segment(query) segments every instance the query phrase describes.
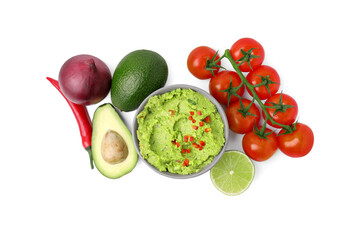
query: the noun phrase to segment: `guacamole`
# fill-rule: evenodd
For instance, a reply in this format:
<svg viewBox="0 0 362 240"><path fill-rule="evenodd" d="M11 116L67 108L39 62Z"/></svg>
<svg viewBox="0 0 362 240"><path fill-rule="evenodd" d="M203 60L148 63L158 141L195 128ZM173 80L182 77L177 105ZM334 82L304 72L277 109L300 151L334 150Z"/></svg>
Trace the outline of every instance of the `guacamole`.
<svg viewBox="0 0 362 240"><path fill-rule="evenodd" d="M211 101L201 94L190 89L177 89L160 95L156 95L150 98L144 109L137 117L138 126L137 133L141 155L152 165L161 171L166 171L179 174L189 174L197 172L210 163L213 159L221 150L225 142L224 133L224 124L215 106Z"/></svg>

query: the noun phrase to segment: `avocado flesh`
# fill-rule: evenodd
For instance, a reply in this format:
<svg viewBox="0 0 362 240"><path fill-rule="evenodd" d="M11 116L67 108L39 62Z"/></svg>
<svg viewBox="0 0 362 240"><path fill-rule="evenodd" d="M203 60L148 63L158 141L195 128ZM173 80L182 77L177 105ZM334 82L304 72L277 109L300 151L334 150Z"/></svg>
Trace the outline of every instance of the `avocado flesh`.
<svg viewBox="0 0 362 240"><path fill-rule="evenodd" d="M95 165L101 174L109 178L114 179L118 178L132 171L136 165L138 157L130 131L123 122L115 109L112 105L107 103L98 107L94 114L93 120L92 143L92 153Z"/></svg>

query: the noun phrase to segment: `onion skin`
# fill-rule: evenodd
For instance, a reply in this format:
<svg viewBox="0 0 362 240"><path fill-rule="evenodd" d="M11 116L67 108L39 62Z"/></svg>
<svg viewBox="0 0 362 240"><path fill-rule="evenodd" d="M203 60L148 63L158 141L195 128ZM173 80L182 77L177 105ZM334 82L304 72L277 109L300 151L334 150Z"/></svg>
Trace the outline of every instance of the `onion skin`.
<svg viewBox="0 0 362 240"><path fill-rule="evenodd" d="M89 105L98 103L106 97L110 91L112 78L110 70L103 61L91 55L84 54L75 56L67 60L62 67L59 74L59 83L61 90L68 100L79 105Z"/></svg>

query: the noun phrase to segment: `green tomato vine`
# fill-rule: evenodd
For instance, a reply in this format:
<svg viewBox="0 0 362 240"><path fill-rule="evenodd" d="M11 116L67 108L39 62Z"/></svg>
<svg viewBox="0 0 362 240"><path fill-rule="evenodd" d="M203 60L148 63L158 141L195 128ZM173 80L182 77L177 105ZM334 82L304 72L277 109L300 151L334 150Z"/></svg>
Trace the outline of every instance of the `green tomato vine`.
<svg viewBox="0 0 362 240"><path fill-rule="evenodd" d="M256 131L257 125L254 129L255 133L264 139L266 136L265 130L266 128L266 122L269 120L272 124L277 125L281 127L288 133L292 133L294 130L293 126L295 123L290 126L279 123L274 120L270 115L267 110L267 108L272 108L276 109L274 114L280 111L283 112L290 108L295 106L289 105L282 105L282 93L278 104L273 104L273 106L267 106L263 103L255 92L254 88L259 87L264 85L268 88L268 84L275 84L266 77L259 85L253 85L249 83L239 68L240 65L246 61L247 61L250 67L250 59L258 57L253 55L248 57L244 59L243 58L236 61L232 58L231 54L229 49L226 49L223 55L219 59L215 60L218 52L216 52L215 56L211 60L207 60L207 63L205 69L209 70L213 75L213 71L216 68L225 68L216 64L224 58L228 59L234 69L239 76L242 82L238 87L232 87L232 82L230 82L229 88L221 91L228 93L228 105L232 94L240 99L238 100L241 101L241 97L236 92L244 85L249 89L252 94L253 98L249 106L245 108L241 103L242 108L237 110L245 117L248 115L248 110L255 101L259 104L265 116L265 120L263 125L261 129Z"/></svg>

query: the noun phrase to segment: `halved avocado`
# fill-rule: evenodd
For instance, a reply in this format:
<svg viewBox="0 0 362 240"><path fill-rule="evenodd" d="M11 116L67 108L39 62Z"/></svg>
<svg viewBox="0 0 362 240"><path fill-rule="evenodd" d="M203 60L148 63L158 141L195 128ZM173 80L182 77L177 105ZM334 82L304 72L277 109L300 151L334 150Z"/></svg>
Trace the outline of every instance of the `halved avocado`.
<svg viewBox="0 0 362 240"><path fill-rule="evenodd" d="M94 114L93 120L92 143L92 153L95 164L100 173L109 178L114 179L118 178L132 171L136 165L138 157L130 131L123 122L115 109L111 104L107 103L102 105L97 108Z"/></svg>

